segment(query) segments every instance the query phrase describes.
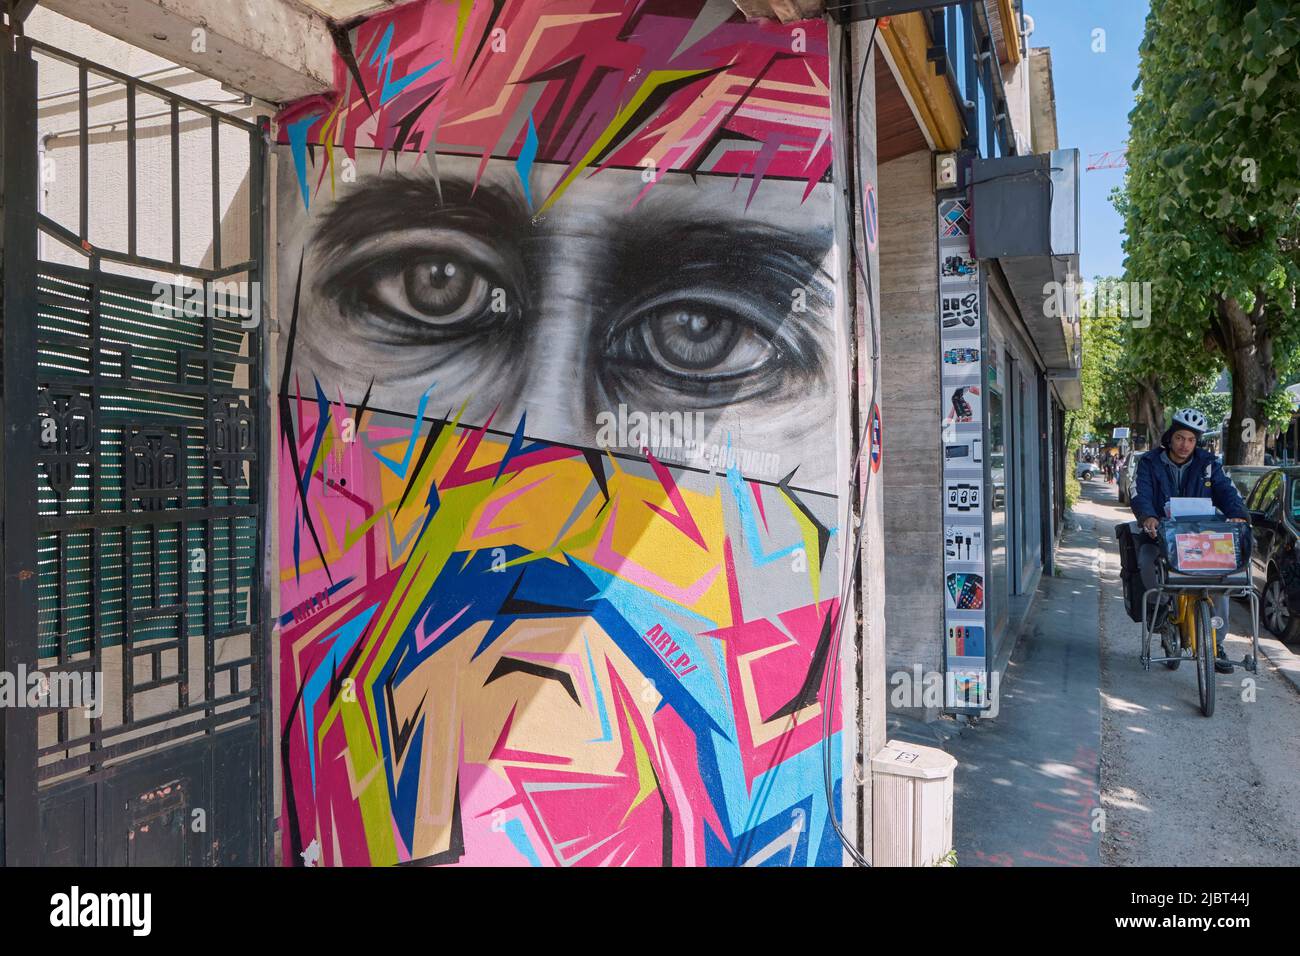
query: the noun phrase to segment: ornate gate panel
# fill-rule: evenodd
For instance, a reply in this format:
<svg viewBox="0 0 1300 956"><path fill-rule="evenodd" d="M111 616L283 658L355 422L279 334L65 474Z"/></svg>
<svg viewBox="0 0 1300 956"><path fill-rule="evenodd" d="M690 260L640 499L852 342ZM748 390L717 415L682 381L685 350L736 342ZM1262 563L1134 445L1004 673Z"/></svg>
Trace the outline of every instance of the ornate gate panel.
<svg viewBox="0 0 1300 956"><path fill-rule="evenodd" d="M4 707L4 858L6 863L135 864L252 864L270 861L269 603L262 569L267 525L265 331L262 321L265 122L253 124L19 36L4 52L4 671L36 676L37 705ZM61 193L38 186L37 108L63 96L74 127L41 136L42 151L55 136L73 143L60 151ZM122 205L125 221L103 215L106 202ZM97 123L115 103L121 118ZM194 216L195 194L211 208ZM202 243L192 241L196 224L207 231Z"/></svg>

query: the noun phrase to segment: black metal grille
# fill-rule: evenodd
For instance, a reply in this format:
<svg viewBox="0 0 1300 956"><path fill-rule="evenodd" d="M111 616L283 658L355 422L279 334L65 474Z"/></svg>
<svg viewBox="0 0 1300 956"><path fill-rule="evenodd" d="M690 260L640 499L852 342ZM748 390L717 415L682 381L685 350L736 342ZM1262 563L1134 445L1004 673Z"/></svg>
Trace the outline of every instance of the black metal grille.
<svg viewBox="0 0 1300 956"><path fill-rule="evenodd" d="M38 652L42 669L87 669L121 683L106 695L106 712L79 732L70 729L68 712L59 712L54 738L38 747L39 777L50 778L177 737L247 717L255 695L260 584L258 538L261 481L256 436L262 425L256 388L246 387L260 380L259 338L241 326L241 316L218 309L195 315L173 307L174 296L140 280L44 264L38 279L37 382L42 441L36 457L38 498ZM239 638L246 638L236 654L225 648Z"/></svg>
<svg viewBox="0 0 1300 956"><path fill-rule="evenodd" d="M264 717L267 601L262 571L265 528L266 395L261 317L264 134L260 128L121 74L28 40L40 63L57 60L75 105L76 127L62 131L77 202L35 213L35 223L57 261L36 262L29 373L35 396L35 447L20 450L6 437L8 479L35 489L36 640L6 640L8 664L101 676L103 713L96 717L75 706L43 711L36 722L35 777L42 785L80 776L169 744ZM97 195L106 152L92 150L93 113L114 97L121 99L122 117L105 135L120 135L125 197ZM149 162L169 187L164 198L141 195L138 158L148 116L150 143L169 149L166 163ZM193 189L194 159L181 148L199 131L208 181ZM243 197L222 195L231 177L225 164L247 163ZM123 200L123 222L106 222L94 203ZM150 238L169 233L170 250L140 254ZM202 256L188 255L197 221L205 231ZM243 229L229 229L222 216L235 212Z"/></svg>

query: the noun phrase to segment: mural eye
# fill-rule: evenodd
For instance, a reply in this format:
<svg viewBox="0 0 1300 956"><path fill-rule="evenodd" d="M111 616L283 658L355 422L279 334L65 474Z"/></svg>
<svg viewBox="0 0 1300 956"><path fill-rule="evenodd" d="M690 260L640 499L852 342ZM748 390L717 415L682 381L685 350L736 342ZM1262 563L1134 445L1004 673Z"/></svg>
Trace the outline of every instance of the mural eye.
<svg viewBox="0 0 1300 956"><path fill-rule="evenodd" d="M486 274L465 259L441 253L425 254L400 268L383 271L372 277L367 297L374 304L398 316L418 323L446 328L478 320L489 310L493 296L492 284Z"/></svg>
<svg viewBox="0 0 1300 956"><path fill-rule="evenodd" d="M642 312L625 324L612 344L613 357L634 362L666 376L679 377L699 382L714 382L759 371L776 357L777 349L771 338L751 322L709 303L685 302Z"/></svg>
<svg viewBox="0 0 1300 956"><path fill-rule="evenodd" d="M683 309L654 317L647 324L655 351L669 364L692 370L704 370L712 368L728 355L741 331L738 324L703 312Z"/></svg>

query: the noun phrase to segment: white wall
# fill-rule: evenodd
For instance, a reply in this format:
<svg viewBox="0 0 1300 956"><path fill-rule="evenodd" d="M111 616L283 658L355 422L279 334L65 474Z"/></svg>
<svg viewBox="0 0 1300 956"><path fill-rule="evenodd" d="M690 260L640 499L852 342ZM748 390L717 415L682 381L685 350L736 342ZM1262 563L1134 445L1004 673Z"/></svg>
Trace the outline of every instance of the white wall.
<svg viewBox="0 0 1300 956"><path fill-rule="evenodd" d="M220 83L39 6L25 23L28 37L249 121L273 111L269 104L244 104L242 95L222 88ZM125 84L93 72L88 75L89 179L88 240L95 246L125 250L127 245L127 101ZM38 51L38 137L41 158L40 209L73 232L79 231L80 185L78 72L75 66ZM172 259L170 113L166 102L143 91L137 91L137 253L145 257ZM212 262L212 184L210 119L205 115L181 112L181 259L185 264L207 266ZM248 258L248 140L245 132L224 126L220 133L219 193L222 218L223 261L229 263ZM48 237L41 238L41 256L51 261L84 266L87 258ZM154 278L156 273L106 264L105 269Z"/></svg>

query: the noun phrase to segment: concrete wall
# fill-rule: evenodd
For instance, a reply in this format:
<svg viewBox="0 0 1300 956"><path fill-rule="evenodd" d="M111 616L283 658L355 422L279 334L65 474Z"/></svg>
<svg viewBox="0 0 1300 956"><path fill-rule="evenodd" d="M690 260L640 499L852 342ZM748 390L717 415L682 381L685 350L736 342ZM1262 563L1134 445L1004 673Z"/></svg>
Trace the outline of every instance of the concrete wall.
<svg viewBox="0 0 1300 956"><path fill-rule="evenodd" d="M942 471L940 444L940 350L938 345L935 204L932 182L932 153L922 151L880 165L881 288L884 406L887 410L887 453L884 466L886 660L889 675L919 663L925 671L942 671L943 596Z"/></svg>
<svg viewBox="0 0 1300 956"><path fill-rule="evenodd" d="M850 360L849 314L837 287L848 253L836 243L828 40L824 23L745 23L729 0L582 0L556 8L522 0L476 5L462 24L455 7L430 0L372 18L350 33L356 59L335 96L294 104L279 117L277 224L282 404L279 511L285 863L379 865L410 861L506 865L838 865L822 779L822 744L852 754L839 728L858 710L851 679L823 728L823 695L852 663L825 677L839 588ZM677 416L651 437L637 416ZM832 758L838 808L842 761Z"/></svg>
<svg viewBox="0 0 1300 956"><path fill-rule="evenodd" d="M862 22L852 26L852 76L863 78L862 89L846 89L843 95L860 108L846 152L855 156L853 170L858 193L864 198L860 209L842 203L836 208L840 216L854 215L857 264L843 256L839 286L854 289L855 362L858 395L856 428L866 438L857 450L859 474L859 518L863 543L859 568L858 615L862 623L855 640L856 720L863 728L855 753L846 734L844 761L857 769L856 783L872 782L862 789L859 820L847 820L846 830L862 834L867 861L876 858L871 821L874 816L877 789L870 773L871 760L886 742L885 634L884 502L882 466L885 459L883 419L874 414L883 401L880 345L881 313L880 228L875 64L861 62L871 48L873 57L882 55L883 46L870 47L874 23ZM839 48L832 45L832 62L840 62ZM836 34L835 39L846 43L844 34ZM849 234L847 226L840 226L840 234Z"/></svg>
<svg viewBox="0 0 1300 956"><path fill-rule="evenodd" d="M1009 115L1016 141L1018 153L1023 155L1032 151L1032 117L1030 99L1030 60L1023 56L1018 63L1000 65Z"/></svg>

